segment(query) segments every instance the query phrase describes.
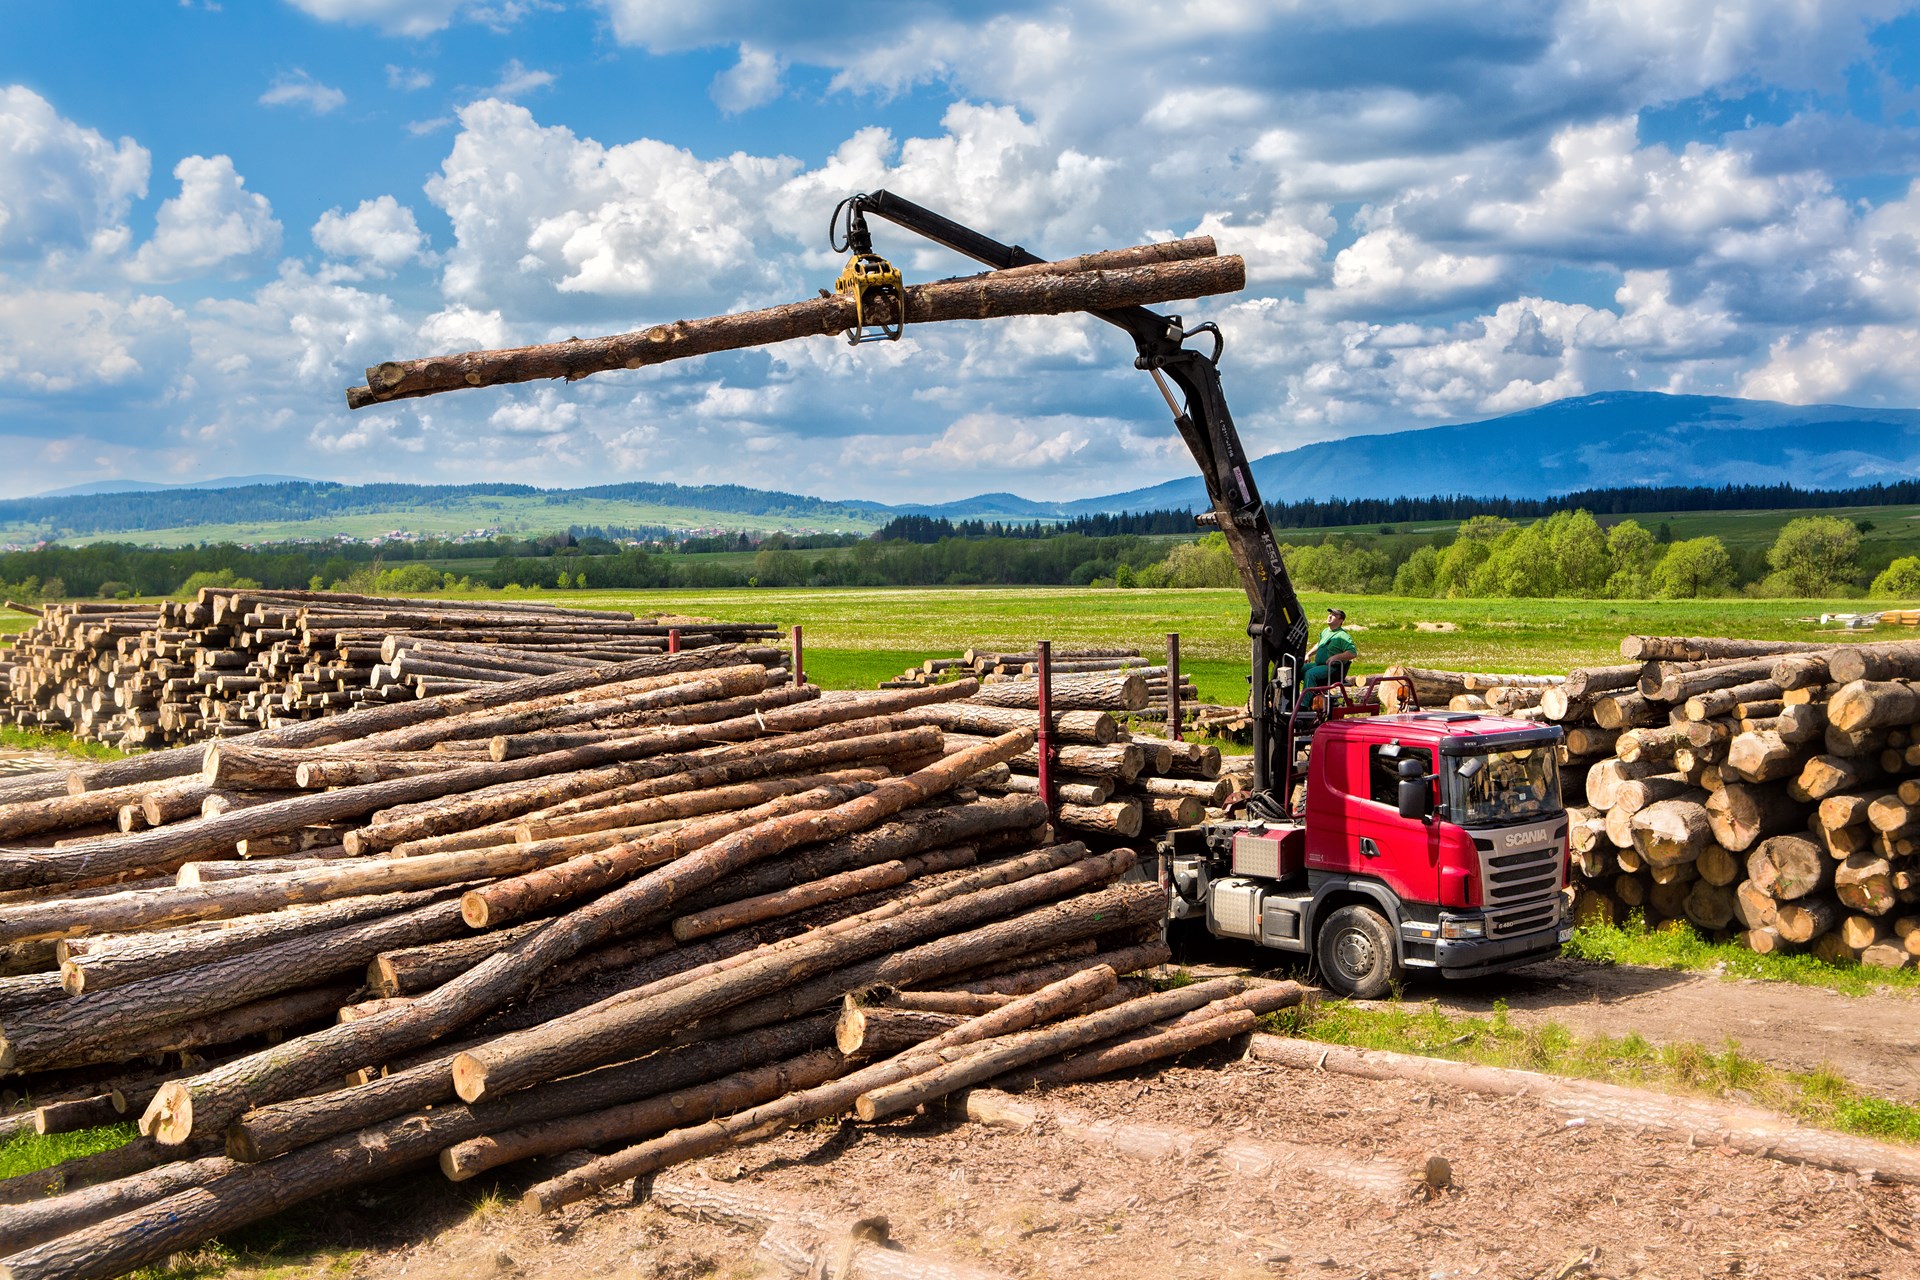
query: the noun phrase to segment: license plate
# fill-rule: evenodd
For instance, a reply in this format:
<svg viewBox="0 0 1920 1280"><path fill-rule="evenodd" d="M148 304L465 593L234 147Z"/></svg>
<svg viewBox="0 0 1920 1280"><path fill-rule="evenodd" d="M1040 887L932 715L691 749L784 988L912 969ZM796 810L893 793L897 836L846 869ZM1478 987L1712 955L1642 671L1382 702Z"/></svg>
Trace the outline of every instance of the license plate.
<svg viewBox="0 0 1920 1280"><path fill-rule="evenodd" d="M1567 943L1571 939L1573 932L1573 927L1570 925L1562 925L1558 931L1558 941L1563 944Z"/></svg>

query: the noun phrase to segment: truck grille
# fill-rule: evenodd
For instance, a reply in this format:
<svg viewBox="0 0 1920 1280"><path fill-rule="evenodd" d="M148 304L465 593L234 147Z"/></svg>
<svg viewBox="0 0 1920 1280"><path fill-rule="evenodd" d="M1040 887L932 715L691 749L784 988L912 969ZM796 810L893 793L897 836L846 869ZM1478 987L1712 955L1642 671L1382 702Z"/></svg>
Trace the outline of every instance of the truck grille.
<svg viewBox="0 0 1920 1280"><path fill-rule="evenodd" d="M1487 936L1494 938L1520 935L1548 928L1556 921L1560 905L1560 872L1564 826L1550 833L1541 832L1544 843L1535 848L1495 854L1492 840L1474 837L1481 864L1482 897L1487 916Z"/></svg>

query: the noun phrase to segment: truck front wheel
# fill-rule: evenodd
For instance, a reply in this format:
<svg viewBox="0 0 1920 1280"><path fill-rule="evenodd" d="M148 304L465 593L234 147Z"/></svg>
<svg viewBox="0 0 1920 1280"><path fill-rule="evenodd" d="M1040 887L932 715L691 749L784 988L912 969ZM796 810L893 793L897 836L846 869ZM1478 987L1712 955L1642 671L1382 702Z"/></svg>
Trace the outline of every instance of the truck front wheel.
<svg viewBox="0 0 1920 1280"><path fill-rule="evenodd" d="M1336 992L1361 999L1374 999L1386 994L1398 973L1391 926L1379 912L1367 906L1353 905L1337 909L1320 928L1315 949L1322 976Z"/></svg>

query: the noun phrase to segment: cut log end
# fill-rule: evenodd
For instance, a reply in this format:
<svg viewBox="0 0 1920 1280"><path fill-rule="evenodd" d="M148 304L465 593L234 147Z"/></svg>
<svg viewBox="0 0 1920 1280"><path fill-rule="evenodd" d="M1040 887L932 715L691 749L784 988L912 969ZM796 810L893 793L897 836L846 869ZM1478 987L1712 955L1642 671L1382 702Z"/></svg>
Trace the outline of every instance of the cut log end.
<svg viewBox="0 0 1920 1280"><path fill-rule="evenodd" d="M478 1101L485 1096L487 1070L484 1062L472 1054L463 1053L456 1056L452 1069L455 1091L464 1102L472 1103Z"/></svg>
<svg viewBox="0 0 1920 1280"><path fill-rule="evenodd" d="M162 1085L139 1122L140 1131L162 1145L182 1145L192 1136L194 1106L191 1092L184 1082L175 1081Z"/></svg>

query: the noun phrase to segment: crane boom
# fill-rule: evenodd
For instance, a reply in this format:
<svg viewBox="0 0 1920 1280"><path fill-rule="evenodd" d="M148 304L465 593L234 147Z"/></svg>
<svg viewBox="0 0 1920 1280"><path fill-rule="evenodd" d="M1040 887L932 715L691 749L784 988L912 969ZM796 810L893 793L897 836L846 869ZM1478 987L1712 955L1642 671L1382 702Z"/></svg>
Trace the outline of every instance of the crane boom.
<svg viewBox="0 0 1920 1280"><path fill-rule="evenodd" d="M1135 342L1135 366L1153 375L1173 414L1175 425L1198 464L1213 509L1199 519L1223 532L1249 601L1252 660L1250 709L1254 723L1255 809L1277 817L1285 813L1287 797L1273 794L1276 779L1290 778L1293 744L1284 726L1304 668L1308 631L1304 610L1289 577L1225 399L1218 369L1225 339L1212 323L1184 329L1180 320L1142 307L1127 307L1090 313L1126 331ZM871 213L999 271L1046 261L1020 246L1008 246L904 198L884 190L852 196L845 202L851 230L866 238L863 213ZM1187 338L1204 332L1214 339L1211 353L1186 346Z"/></svg>

